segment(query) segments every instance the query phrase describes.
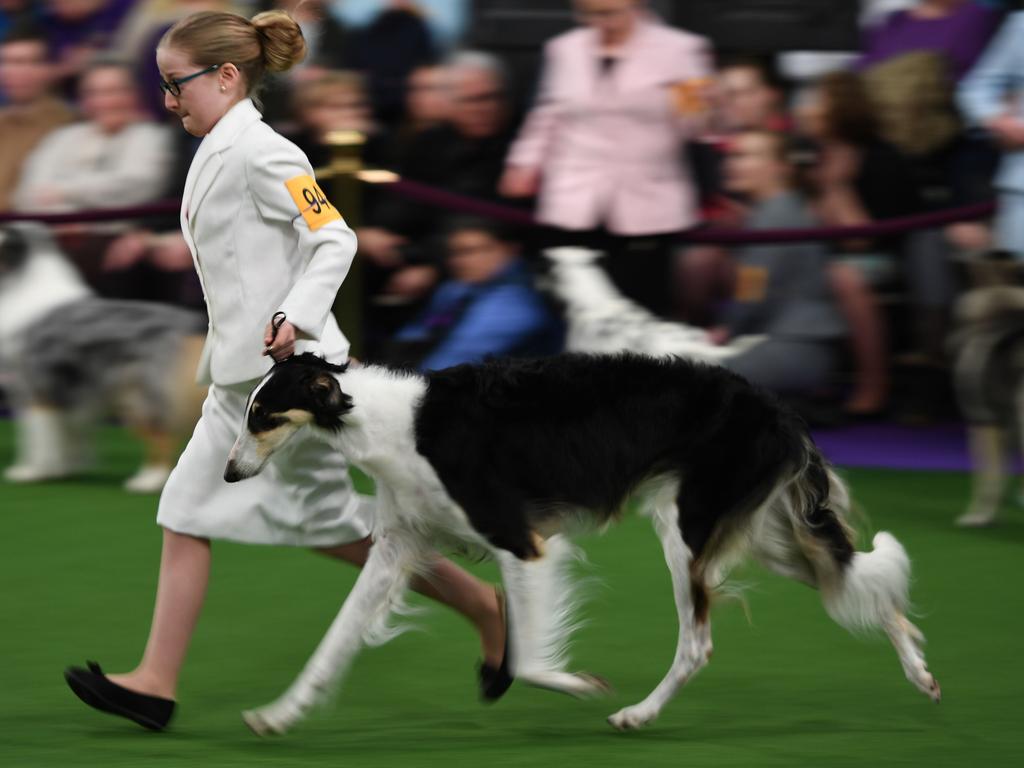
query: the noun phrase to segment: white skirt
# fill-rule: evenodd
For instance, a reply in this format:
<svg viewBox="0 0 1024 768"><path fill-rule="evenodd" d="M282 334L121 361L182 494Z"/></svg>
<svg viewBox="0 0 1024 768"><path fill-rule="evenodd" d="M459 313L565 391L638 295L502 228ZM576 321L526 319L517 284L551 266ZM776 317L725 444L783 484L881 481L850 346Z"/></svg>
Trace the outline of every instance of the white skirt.
<svg viewBox="0 0 1024 768"><path fill-rule="evenodd" d="M307 427L273 456L260 475L229 485L223 478L227 459L242 424L248 396L257 381L228 386L211 386L193 435L163 489L157 515L158 524L174 532L198 537L256 544L326 547L358 541L370 535L374 499L355 493L344 458L323 439Z"/></svg>

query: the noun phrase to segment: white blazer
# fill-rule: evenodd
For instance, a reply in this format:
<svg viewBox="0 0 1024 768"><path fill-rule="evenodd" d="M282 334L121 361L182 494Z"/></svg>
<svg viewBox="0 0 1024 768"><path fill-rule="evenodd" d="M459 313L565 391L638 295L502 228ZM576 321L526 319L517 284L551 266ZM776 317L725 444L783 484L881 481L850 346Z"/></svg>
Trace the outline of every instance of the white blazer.
<svg viewBox="0 0 1024 768"><path fill-rule="evenodd" d="M347 357L349 345L331 313L337 291L349 271L356 249L356 236L315 185L311 164L300 149L265 124L251 100L243 100L230 109L206 136L194 157L186 180L181 209L181 226L201 281L209 315L209 332L197 374L198 383L228 385L263 377L273 362L262 354L264 329L275 312L283 311L296 329L317 342L329 360L341 361Z"/></svg>

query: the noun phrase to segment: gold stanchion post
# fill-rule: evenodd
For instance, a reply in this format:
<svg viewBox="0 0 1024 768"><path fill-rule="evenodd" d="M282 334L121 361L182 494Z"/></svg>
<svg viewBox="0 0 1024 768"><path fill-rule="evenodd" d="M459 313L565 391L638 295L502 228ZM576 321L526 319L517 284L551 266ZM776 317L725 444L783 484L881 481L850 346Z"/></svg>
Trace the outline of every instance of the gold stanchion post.
<svg viewBox="0 0 1024 768"><path fill-rule="evenodd" d="M362 189L358 176L363 169L362 154L366 136L357 131L333 131L326 136L326 143L331 147L331 164L327 167L316 171L317 179L329 187L331 201L341 213L349 227L355 229L362 225ZM343 332L351 343L351 355L362 358L364 349L363 274L361 260L357 255L348 274L337 295L333 309L334 314Z"/></svg>

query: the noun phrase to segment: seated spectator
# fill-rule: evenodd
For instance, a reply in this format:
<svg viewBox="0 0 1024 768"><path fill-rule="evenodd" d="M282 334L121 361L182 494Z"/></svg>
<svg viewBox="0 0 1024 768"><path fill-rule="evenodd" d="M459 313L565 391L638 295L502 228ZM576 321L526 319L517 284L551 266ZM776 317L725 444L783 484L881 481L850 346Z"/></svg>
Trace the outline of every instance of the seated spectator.
<svg viewBox="0 0 1024 768"><path fill-rule="evenodd" d="M864 224L921 212L924 206L909 159L879 136L875 113L860 78L854 73L839 72L826 76L809 92L798 112L801 131L816 143L818 151L817 163L808 176L819 215L826 224L841 226ZM868 282L876 285L900 276L909 290L918 349L935 362L942 360L949 310L955 290L950 247L942 230L918 230L903 236L843 243L848 262L856 266Z"/></svg>
<svg viewBox="0 0 1024 768"><path fill-rule="evenodd" d="M791 126L791 120L785 109L785 85L767 58L748 56L729 59L722 64L716 74L710 129L688 145L689 156L700 191L702 218L709 226L739 226L746 212L724 186L724 164L730 141L739 133L750 130L787 131ZM676 281L677 316L693 325L706 325L711 319L711 304L724 276L723 266L728 260L728 252L718 245L697 245L681 249L677 255L678 268L686 279Z"/></svg>
<svg viewBox="0 0 1024 768"><path fill-rule="evenodd" d="M518 252L518 246L500 226L483 220L459 219L448 225L446 267L449 278L439 286L422 313L397 334L388 356L394 363L411 363L419 370L435 370L463 363L478 362L489 356L523 356L553 354L561 348L562 334L560 325L532 284L530 275Z"/></svg>
<svg viewBox="0 0 1024 768"><path fill-rule="evenodd" d="M791 121L785 109L785 84L768 61L760 57L748 56L729 59L720 65L716 77L716 115L715 126L727 135L742 131L751 130L785 131L789 129Z"/></svg>
<svg viewBox="0 0 1024 768"><path fill-rule="evenodd" d="M14 195L14 206L21 210L46 211L68 211L96 208L128 206L156 200L163 191L168 177L170 160L170 136L165 129L142 119L133 75L128 65L116 60L96 59L83 73L78 91L79 103L84 120L53 131L32 152L26 162Z"/></svg>
<svg viewBox="0 0 1024 768"><path fill-rule="evenodd" d="M786 87L766 58L749 56L732 58L721 64L716 74L712 101L713 109L709 129L690 143L690 157L701 194L701 202L705 220L723 220L728 224L732 208L722 187L722 166L730 137L741 131L752 130L788 131L791 121L785 110Z"/></svg>
<svg viewBox="0 0 1024 768"><path fill-rule="evenodd" d="M34 149L26 162L13 197L13 207L22 210L62 212L136 205L154 201L164 194L172 163L171 137L167 129L144 120L141 114L137 91L130 66L120 61L97 59L81 74L79 89L79 101L84 120L55 130ZM62 245L97 290L103 291L99 272L103 252L116 232L124 230L126 225L112 222L64 229L60 238Z"/></svg>
<svg viewBox="0 0 1024 768"><path fill-rule="evenodd" d="M956 85L971 68L996 30L1003 12L973 0L918 0L910 8L892 13L866 34L863 55L857 63L877 112L880 135L911 159L915 181L931 207L938 208L975 202L990 198L989 182L998 159L990 144L964 135L954 99Z"/></svg>
<svg viewBox="0 0 1024 768"><path fill-rule="evenodd" d="M190 250L182 234L178 210L172 213L160 214L133 221L131 228L118 235L109 245L103 255L100 293L107 297L163 302L205 311L205 301ZM192 159L202 139L182 130L171 130L172 156L171 173L162 195L166 199L177 199L182 194Z"/></svg>
<svg viewBox="0 0 1024 768"><path fill-rule="evenodd" d="M51 57L56 63L58 80L69 95L74 92L78 76L82 73L93 57L109 50L120 27L137 0L45 0L45 9L43 21L49 43Z"/></svg>
<svg viewBox="0 0 1024 768"><path fill-rule="evenodd" d="M766 334L768 340L724 364L756 383L783 394L817 395L833 385L838 364L837 343L847 335L845 325L828 281L829 252L819 243L752 245L733 250L735 272L732 301L720 316L720 325L711 332L719 343L739 335ZM753 131L740 134L732 144L727 164L727 188L748 198L751 206L745 225L751 229L802 228L817 225L804 200L794 190L794 170L784 137L774 133Z"/></svg>
<svg viewBox="0 0 1024 768"><path fill-rule="evenodd" d="M30 26L22 25L11 29L0 43L0 90L6 95L7 103L0 112L0 211L9 210L24 160L42 139L55 129L71 121L75 115L65 104L52 95L51 89L54 78L54 68L48 59L47 42L40 30Z"/></svg>
<svg viewBox="0 0 1024 768"><path fill-rule="evenodd" d="M327 138L330 133L336 131L357 131L368 139L363 151L364 161L370 164L375 163L378 137L363 87L362 77L358 73L343 71L325 71L320 74L308 77L295 84L293 94L293 113L299 132L291 138L303 149L314 168L328 164L331 159L331 151Z"/></svg>
<svg viewBox="0 0 1024 768"><path fill-rule="evenodd" d="M836 72L826 76L803 94L796 112L799 133L813 143L816 153L814 166L809 170L809 180L819 215L825 223L838 226L851 226L920 212L922 207L918 190L912 181L908 162L902 154L880 137L875 112L860 77L851 72Z"/></svg>
<svg viewBox="0 0 1024 768"><path fill-rule="evenodd" d="M493 199L512 133L511 114L504 68L496 58L484 53L465 52L455 56L445 67L451 96L451 110L447 122L421 132L410 146L404 163L396 169L402 177L475 198ZM369 211L367 226L359 229L359 253L370 260L367 284L370 291L382 294L388 304L395 305L418 301L432 289L437 279L436 265L443 250L437 242L440 220L437 210L384 191L378 205ZM370 320L369 326L393 330L404 312L383 312Z"/></svg>
<svg viewBox="0 0 1024 768"><path fill-rule="evenodd" d="M394 168L408 167L421 134L445 124L451 116L452 106L448 70L442 65L426 65L413 70L406 83L404 113L400 122L390 131L381 161L384 165Z"/></svg>
<svg viewBox="0 0 1024 768"><path fill-rule="evenodd" d="M706 115L704 93L710 71L707 40L661 23L640 0L576 0L575 6L582 25L551 40L545 47L541 92L510 153L500 191L511 198L538 195L538 217L545 223L570 232L566 237L578 242L597 230L606 254L609 274L623 293L660 316L671 314L671 236L698 221L698 202L690 168L682 159L683 140L696 134Z"/></svg>

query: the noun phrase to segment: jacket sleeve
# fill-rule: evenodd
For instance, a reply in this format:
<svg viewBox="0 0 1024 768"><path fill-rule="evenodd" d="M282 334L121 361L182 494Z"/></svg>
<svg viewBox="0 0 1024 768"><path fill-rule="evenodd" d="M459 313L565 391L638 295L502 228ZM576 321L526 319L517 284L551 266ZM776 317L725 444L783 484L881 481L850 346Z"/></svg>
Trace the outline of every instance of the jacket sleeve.
<svg viewBox="0 0 1024 768"><path fill-rule="evenodd" d="M303 177L314 178L311 165L300 149L283 140L280 145L250 155L246 169L248 185L252 192L259 214L268 222L285 223L293 227L298 234L298 249L290 257L301 261L303 266L294 284L279 308L299 331L313 339L319 340L331 311L338 291L350 268L356 251L356 236L340 214L324 223L309 223L289 191L287 182Z"/></svg>
<svg viewBox="0 0 1024 768"><path fill-rule="evenodd" d="M555 102L553 94L553 85L556 75L555 69L557 60L552 43L548 43L545 48L541 79L536 100L506 158L506 164L510 166L529 168L538 168L542 166L549 153L551 145L558 128L560 106Z"/></svg>
<svg viewBox="0 0 1024 768"><path fill-rule="evenodd" d="M968 122L979 127L1008 109L1007 100L1024 77L1024 52L1021 48L1021 36L1024 32L1024 12L1018 12L1010 17L982 56L959 86L957 93L958 103Z"/></svg>

